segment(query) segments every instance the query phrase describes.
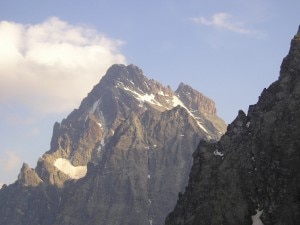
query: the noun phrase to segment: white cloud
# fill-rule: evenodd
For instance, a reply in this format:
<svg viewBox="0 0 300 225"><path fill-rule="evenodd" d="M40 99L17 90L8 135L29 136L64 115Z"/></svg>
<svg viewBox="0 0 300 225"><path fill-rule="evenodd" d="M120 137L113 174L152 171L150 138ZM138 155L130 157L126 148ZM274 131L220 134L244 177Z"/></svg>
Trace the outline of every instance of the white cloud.
<svg viewBox="0 0 300 225"><path fill-rule="evenodd" d="M212 17L208 19L209 18L201 17L191 18L192 21L198 24L206 26L214 27L216 28L228 30L237 33L242 34L259 36L262 35L261 32L251 29L246 28L245 24L244 22L235 20L231 14L224 12L220 12L222 13L217 13L212 15Z"/></svg>
<svg viewBox="0 0 300 225"><path fill-rule="evenodd" d="M122 41L111 39L91 28L84 26L72 25L55 17L47 20L41 24L27 25L4 21L0 21L0 104L20 104L31 110L41 113L57 113L66 112L78 106L82 99L101 78L105 73L108 67L115 63L126 63L125 57L120 52L120 48Z"/></svg>
<svg viewBox="0 0 300 225"><path fill-rule="evenodd" d="M21 159L17 153L13 151L9 150L5 150L1 155L0 162L0 168L6 172L10 172L18 168L20 168L21 164Z"/></svg>

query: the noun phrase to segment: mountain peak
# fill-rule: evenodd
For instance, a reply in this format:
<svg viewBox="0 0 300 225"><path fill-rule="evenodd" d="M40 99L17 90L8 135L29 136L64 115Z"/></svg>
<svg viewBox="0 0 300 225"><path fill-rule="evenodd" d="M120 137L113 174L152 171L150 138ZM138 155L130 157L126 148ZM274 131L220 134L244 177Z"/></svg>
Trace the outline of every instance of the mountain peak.
<svg viewBox="0 0 300 225"><path fill-rule="evenodd" d="M134 83L143 81L146 79L147 79L144 75L142 70L139 67L132 64L125 66L127 65L121 64L114 64L108 69L106 74L105 75L102 79L102 80L109 81L114 83L119 82L130 81Z"/></svg>
<svg viewBox="0 0 300 225"><path fill-rule="evenodd" d="M300 26L299 24L298 30L296 36L299 37L300 37Z"/></svg>
<svg viewBox="0 0 300 225"><path fill-rule="evenodd" d="M214 101L194 89L188 85L181 82L178 87L175 93L180 98L183 103L193 110L198 110L199 112L208 114L212 115L216 115L216 109Z"/></svg>
<svg viewBox="0 0 300 225"><path fill-rule="evenodd" d="M41 225L58 224L62 225L73 224L86 224L109 225L115 224L134 225L157 225L162 224L164 218L174 205L178 192L184 189L192 161L192 155L200 140L213 141L219 139L225 130L226 124L216 116L203 113L204 106L208 106L209 99L187 85L181 84L176 94L171 89L152 79L148 79L136 65L112 65L99 82L82 102L79 108L74 110L69 116L60 123L55 123L50 148L39 160L35 169L31 169L28 165L24 164L18 179L15 190L13 186L6 188L6 192L0 192L0 224L24 224ZM197 100L191 100L188 96L191 96ZM22 223L14 223L15 220Z"/></svg>
<svg viewBox="0 0 300 225"><path fill-rule="evenodd" d="M28 164L24 163L23 163L20 174L19 173L18 180L19 184L26 186L37 186L41 184L43 182L39 177L34 170L35 169L30 168Z"/></svg>
<svg viewBox="0 0 300 225"><path fill-rule="evenodd" d="M285 82L287 80L292 76L297 73L299 76L300 68L300 25L297 33L291 41L289 53L288 54L284 59L281 65L281 68L279 80L281 83L281 81Z"/></svg>

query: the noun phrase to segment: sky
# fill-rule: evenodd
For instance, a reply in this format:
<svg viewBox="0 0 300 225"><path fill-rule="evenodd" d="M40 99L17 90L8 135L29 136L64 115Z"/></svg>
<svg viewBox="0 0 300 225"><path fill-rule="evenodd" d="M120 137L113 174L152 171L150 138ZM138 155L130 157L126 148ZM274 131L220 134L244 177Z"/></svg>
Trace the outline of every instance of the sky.
<svg viewBox="0 0 300 225"><path fill-rule="evenodd" d="M146 76L171 87L175 91L180 82L187 84L215 101L218 115L229 123L236 117L238 110L243 109L246 113L249 105L256 103L262 90L278 79L281 61L288 53L290 41L297 32L300 21L300 0L294 0L174 0L157 0L147 1L129 0L125 1L117 0L53 0L49 1L29 0L0 0L0 185L14 183L24 161L34 168L39 157L49 149L53 126L55 121L59 122L71 112L100 80L110 66L115 63L134 64L141 68Z"/></svg>

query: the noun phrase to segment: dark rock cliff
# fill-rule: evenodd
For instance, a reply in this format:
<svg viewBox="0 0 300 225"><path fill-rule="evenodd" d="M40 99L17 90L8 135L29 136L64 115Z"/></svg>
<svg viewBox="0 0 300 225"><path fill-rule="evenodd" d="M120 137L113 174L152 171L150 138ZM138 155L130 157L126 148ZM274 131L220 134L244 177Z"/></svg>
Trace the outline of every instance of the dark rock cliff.
<svg viewBox="0 0 300 225"><path fill-rule="evenodd" d="M194 161L189 177L189 183L184 193L180 193L175 209L166 219L165 225L242 225L262 225L295 225L300 223L300 36L299 31L291 42L291 47L288 55L284 58L281 68L279 79L262 92L257 104L250 106L247 115L240 110L237 117L228 127L227 131L218 143L201 142L198 148L193 155Z"/></svg>

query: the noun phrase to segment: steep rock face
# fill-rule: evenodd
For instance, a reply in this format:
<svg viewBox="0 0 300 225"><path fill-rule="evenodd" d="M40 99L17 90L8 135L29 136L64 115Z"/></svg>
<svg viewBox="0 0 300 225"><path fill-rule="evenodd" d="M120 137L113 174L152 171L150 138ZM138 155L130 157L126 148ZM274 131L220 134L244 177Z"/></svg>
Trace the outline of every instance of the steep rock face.
<svg viewBox="0 0 300 225"><path fill-rule="evenodd" d="M68 159L73 166L86 166L88 162L92 161L97 163L97 151L113 136L115 131L128 117L133 112L138 116L147 110L154 111L163 112L167 110L172 110L175 106L179 105L184 108L197 122L206 138L214 140L218 139L224 131L226 126L223 121L217 117L215 113L216 109L212 109L213 113L202 113L196 103L191 104L186 100L176 93L173 93L171 89L159 83L144 76L142 70L133 65L126 66L122 65L114 65L108 71L99 84L96 85L88 96L83 101L80 107L72 112L61 124L57 123L54 125L53 136L51 142L51 149L40 159L36 170L38 175L46 182L52 184L62 187L68 177L54 166L56 158L61 158ZM212 101L196 91L189 88L195 95L202 96L202 101L196 102L201 105L215 105ZM190 109L189 105L195 107Z"/></svg>
<svg viewBox="0 0 300 225"><path fill-rule="evenodd" d="M162 224L165 217L175 204L178 192L184 189L192 163L192 153L197 146L200 140L215 141L224 133L226 125L222 120L217 117L213 102L198 92L189 87L188 91L196 96L201 96L201 101L185 98L183 91L175 92L159 83L144 76L142 70L135 66L113 65L106 74L82 102L79 108L74 110L69 116L60 123L55 123L49 150L39 159L36 168L31 170L25 163L17 181L11 185L0 190L0 224L27 224L50 225L102 224L155 225ZM203 112L203 107L212 110Z"/></svg>
<svg viewBox="0 0 300 225"><path fill-rule="evenodd" d="M299 224L300 218L300 138L300 37L299 32L291 42L291 48L288 55L283 61L279 79L266 89L262 93L257 104L250 106L247 115L241 110L237 117L228 127L227 131L218 143L211 144L202 142L194 154L194 161L191 171L188 185L185 190L184 194L180 193L175 209L166 219L165 225L195 225L208 224L215 225L220 224L237 225L243 224L286 225Z"/></svg>
<svg viewBox="0 0 300 225"><path fill-rule="evenodd" d="M183 102L187 107L193 109L193 110L197 110L200 112L215 115L216 113L215 103L210 99L202 94L196 91L186 84L180 83L178 89L174 92L179 95Z"/></svg>
<svg viewBox="0 0 300 225"><path fill-rule="evenodd" d="M135 225L161 224L168 212L174 205L178 192L175 191L183 188L187 182L188 172L190 169L192 152L186 150L197 145L197 141L201 138L198 134L201 133L201 129L190 115L182 107L178 107L173 110L162 113L155 113L148 111L139 116L132 113L116 131L114 137L105 145L103 158L95 168L98 172L93 172L87 175L88 182L83 181L78 183L72 194L66 193L65 198L65 204L55 224L81 224L84 222L88 224L128 224ZM82 204L75 204L80 201ZM192 141L190 144L186 141Z"/></svg>
<svg viewBox="0 0 300 225"><path fill-rule="evenodd" d="M8 186L4 185L0 192L0 224L3 225L12 224L16 225L31 224L38 224L49 225L53 224L53 220L57 214L59 209L60 190L53 186L47 186L40 182L39 178L34 174L33 176L29 174L34 172L33 170L23 165L22 172L24 172L26 178L24 180L24 174L20 175L19 180L13 184Z"/></svg>

